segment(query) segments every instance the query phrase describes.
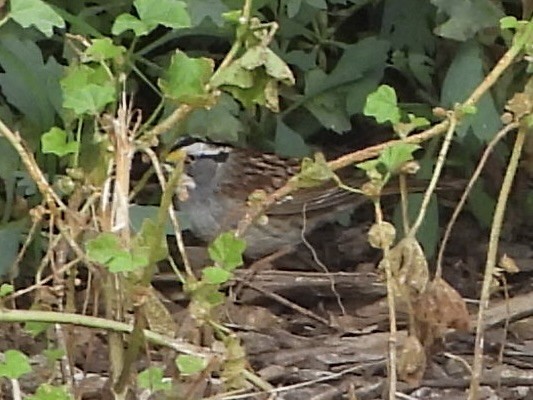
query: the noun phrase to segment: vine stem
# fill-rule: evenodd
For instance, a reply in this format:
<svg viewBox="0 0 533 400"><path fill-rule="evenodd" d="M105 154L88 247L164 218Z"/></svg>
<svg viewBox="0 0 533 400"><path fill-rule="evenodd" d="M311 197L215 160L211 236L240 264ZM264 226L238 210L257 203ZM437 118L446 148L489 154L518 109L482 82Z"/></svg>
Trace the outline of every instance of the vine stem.
<svg viewBox="0 0 533 400"><path fill-rule="evenodd" d="M485 311L488 307L492 280L494 275L500 234L507 203L518 166L521 153L527 132L527 126L522 126L518 131L513 150L504 179L495 210L490 234L483 282L477 318L474 357L468 400L477 400L482 372L484 340L484 315Z"/></svg>
<svg viewBox="0 0 533 400"><path fill-rule="evenodd" d="M32 322L55 323L75 325L91 328L102 329L118 333L131 333L133 330L133 326L129 324L109 319L71 313L48 311L26 310L16 310L0 309L0 322ZM159 345L169 348L180 353L194 355L206 358L212 357L218 354L207 348L193 345L179 339L176 339L159 334L150 330L145 329L144 334L147 339L153 343Z"/></svg>

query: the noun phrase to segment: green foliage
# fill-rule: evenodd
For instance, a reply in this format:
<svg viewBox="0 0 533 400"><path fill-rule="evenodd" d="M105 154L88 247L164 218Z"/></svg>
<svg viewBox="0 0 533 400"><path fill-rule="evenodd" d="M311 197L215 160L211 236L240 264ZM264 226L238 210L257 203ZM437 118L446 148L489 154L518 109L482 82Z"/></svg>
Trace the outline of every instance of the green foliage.
<svg viewBox="0 0 533 400"><path fill-rule="evenodd" d="M4 352L4 361L0 365L0 377L6 377L10 379L19 379L23 375L31 372L31 368L28 357L20 351L16 350L8 350Z"/></svg>
<svg viewBox="0 0 533 400"><path fill-rule="evenodd" d="M149 263L149 250L145 247L138 246L129 251L123 248L118 237L111 233L101 233L95 238L87 241L86 246L87 255L90 260L101 264L107 267L111 273L126 272L130 272L135 271L147 266Z"/></svg>
<svg viewBox="0 0 533 400"><path fill-rule="evenodd" d="M65 21L61 17L51 6L40 0L12 0L10 3L11 10L10 15L11 18L25 28L33 25L34 26L48 37L51 37L53 33L53 27L65 28Z"/></svg>
<svg viewBox="0 0 533 400"><path fill-rule="evenodd" d="M163 376L163 370L159 367L149 367L138 374L137 379L138 385L142 388L149 389L153 392L169 390L171 387L171 381L164 381Z"/></svg>
<svg viewBox="0 0 533 400"><path fill-rule="evenodd" d="M159 25L177 29L188 27L191 25L190 18L187 12L185 3L177 0L135 0L134 3L139 18L127 13L121 14L115 21L113 25L112 32L114 35L118 35L128 30L133 30L136 36L143 36L148 34Z"/></svg>
<svg viewBox="0 0 533 400"><path fill-rule="evenodd" d="M357 164L357 167L365 171L370 179L375 180L373 179L383 180L383 184L385 184L391 175L398 173L400 169L405 163L414 159L413 153L421 148L419 145L404 143L398 143L388 147L382 152L378 158Z"/></svg>
<svg viewBox="0 0 533 400"><path fill-rule="evenodd" d="M206 362L203 358L191 355L181 354L176 359L176 365L181 374L186 375L193 375L197 373L202 371L206 366Z"/></svg>
<svg viewBox="0 0 533 400"><path fill-rule="evenodd" d="M116 100L116 91L113 83L102 66L92 67L86 65L73 66L68 69L67 73L61 81L61 85L63 92L63 107L74 110L75 114L80 116L84 114L96 115L103 110L105 106Z"/></svg>
<svg viewBox="0 0 533 400"><path fill-rule="evenodd" d="M42 149L43 153L50 153L55 154L60 157L78 152L80 143L73 141L69 141L67 133L64 130L57 127L53 127L47 132L42 135L41 139Z"/></svg>
<svg viewBox="0 0 533 400"><path fill-rule="evenodd" d="M531 44L527 40L528 21L519 21L509 3L486 0L384 0L378 4L357 0L254 0L249 20L243 13L241 0L138 0L122 2L82 2L29 0L12 0L0 30L0 119L21 137L22 148L27 148L53 186L64 202L80 211L99 207L88 196L101 193L113 155L115 114L120 99L132 100L134 113L128 127L140 126L131 142L136 151L145 146L157 147L159 136L146 140L146 133L175 112L179 105L193 110L178 125L163 125L164 139L172 142L179 134L244 145L251 143L286 156L309 157L312 142L326 131L353 136L373 133L375 123L389 125L401 139L439 119L430 113L436 105L456 112L460 118L454 149L462 155L460 167L478 157L480 148L503 126L499 117L507 100L523 86L533 68ZM182 283L191 300L189 311L199 323L209 321L223 340L227 353L221 377L228 387L244 387L242 372L247 366L243 346L214 322L213 310L226 299L220 288L232 279L235 269L242 265L245 243L230 231L219 236L208 249L213 264L204 269L200 278L187 276ZM101 233L86 241L86 231L79 234L89 259L115 273L138 271L169 255L164 235L173 229L158 223L156 209L140 206L129 209L137 232L126 247L117 234ZM5 138L0 138L1 202L5 209L0 230L0 275L10 273L31 219L14 212L14 200L23 198L26 210L43 202L29 174L22 169L19 157ZM421 146L402 143L387 148L375 159L358 165L373 181L383 185L407 163L415 159L414 151L425 151ZM476 105L462 105L499 59L502 45L522 43L526 62L515 64ZM322 155L302 160L302 173L293 183L300 187L310 187L336 178ZM438 208L433 201L419 236L430 255L438 237ZM486 225L490 224L494 200L477 187L469 203L475 216ZM27 358L21 353L6 353L2 376L16 378L29 370ZM149 368L139 374L138 385L155 391L169 389L161 369ZM204 370L206 360L192 356L179 356L175 363L184 376ZM69 399L65 388L42 385L32 399ZM39 258L26 263L38 265L44 249L42 234L36 234L40 247L27 253ZM35 322L24 325L35 336L51 325ZM412 197L409 204L412 215L418 210L420 196ZM9 285L0 286L0 298L14 291ZM506 155L505 143L501 144L499 154ZM90 226L107 226L98 220ZM369 132L362 132L371 119ZM430 150L424 157L434 158ZM61 355L49 353L53 360ZM533 118L524 116L525 124Z"/></svg>
<svg viewBox="0 0 533 400"><path fill-rule="evenodd" d="M230 272L243 264L242 255L245 249L246 245L245 241L236 237L232 232L225 232L220 235L212 242L208 248L208 251L211 258L218 266Z"/></svg>
<svg viewBox="0 0 533 400"><path fill-rule="evenodd" d="M471 94L475 87L481 83L484 78L481 50L480 46L472 41L462 44L444 79L441 98L442 103L448 107L452 108L455 103L462 102ZM490 92L484 95L476 106L477 112L464 118L458 130L459 138L463 138L467 133L472 132L481 142L487 142L492 136L496 132L501 128L501 123L494 100Z"/></svg>
<svg viewBox="0 0 533 400"><path fill-rule="evenodd" d="M72 396L68 392L67 388L63 386L53 386L49 384L41 384L35 394L27 397L28 400L71 400Z"/></svg>
<svg viewBox="0 0 533 400"><path fill-rule="evenodd" d="M364 110L364 114L368 116L372 116L376 119L378 123L390 122L394 124L400 122L400 111L398 107L396 94L393 88L387 85L382 85L374 92L368 95Z"/></svg>
<svg viewBox="0 0 533 400"><path fill-rule="evenodd" d="M14 289L13 285L5 283L1 285L0 286L0 298L2 298L12 293L13 293Z"/></svg>
<svg viewBox="0 0 533 400"><path fill-rule="evenodd" d="M56 114L61 114L61 89L58 82L62 72L59 64L51 56L45 64L41 49L32 41L9 35L0 35L0 64L4 72L0 74L0 88L8 103L17 109L24 117L30 125L23 132L24 138L29 141L30 145L36 147L37 139L41 133L46 131L54 125Z"/></svg>
<svg viewBox="0 0 533 400"><path fill-rule="evenodd" d="M172 57L170 66L166 71L164 77L158 82L164 94L170 98L192 105L200 105L209 104L210 95L207 90L206 85L211 77L214 66L212 60L203 58L199 59L190 58L183 52L178 51Z"/></svg>

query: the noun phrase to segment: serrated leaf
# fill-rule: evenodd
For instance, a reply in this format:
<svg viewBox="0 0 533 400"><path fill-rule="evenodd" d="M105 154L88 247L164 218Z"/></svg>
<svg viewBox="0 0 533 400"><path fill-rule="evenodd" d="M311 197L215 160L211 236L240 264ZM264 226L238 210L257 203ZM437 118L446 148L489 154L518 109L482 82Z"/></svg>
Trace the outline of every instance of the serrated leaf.
<svg viewBox="0 0 533 400"><path fill-rule="evenodd" d="M177 29L189 27L191 26L191 21L188 13L186 9L186 5L183 1L175 0L135 0L134 4L141 20L150 25L160 24L169 28Z"/></svg>
<svg viewBox="0 0 533 400"><path fill-rule="evenodd" d="M285 62L270 49L261 45L257 45L247 50L245 54L240 58L239 63L244 69L253 70L261 66L265 67L267 75L287 85L294 85L295 79L291 71Z"/></svg>
<svg viewBox="0 0 533 400"><path fill-rule="evenodd" d="M74 400L68 392L66 387L62 386L53 386L46 383L39 386L35 394L26 398L29 400Z"/></svg>
<svg viewBox="0 0 533 400"><path fill-rule="evenodd" d="M4 361L0 365L0 376L5 377L12 379L19 379L23 375L31 372L31 368L28 357L20 351L16 350L7 350L4 354Z"/></svg>
<svg viewBox="0 0 533 400"><path fill-rule="evenodd" d="M64 350L59 348L50 348L43 350L43 354L47 359L47 360L52 362L59 361L66 354Z"/></svg>
<svg viewBox="0 0 533 400"><path fill-rule="evenodd" d="M110 85L98 85L90 83L73 92L65 92L64 102L63 104L65 108L70 108L78 115L88 114L95 115L101 112L107 104L109 104L115 101L115 88Z"/></svg>
<svg viewBox="0 0 533 400"><path fill-rule="evenodd" d="M0 286L0 298L2 298L14 292L14 286L10 284L4 283Z"/></svg>
<svg viewBox="0 0 533 400"><path fill-rule="evenodd" d="M138 270L148 265L149 261L148 256L148 249L134 249L133 253L131 253L126 250L121 250L116 252L104 265L108 267L109 271L113 273L130 272Z"/></svg>
<svg viewBox="0 0 533 400"><path fill-rule="evenodd" d="M393 173L397 171L405 162L413 160L413 153L421 147L417 144L403 143L399 143L392 146L388 147L382 152L378 158L378 162L382 163L386 167L389 172Z"/></svg>
<svg viewBox="0 0 533 400"><path fill-rule="evenodd" d="M300 158L309 155L310 149L305 142L301 135L300 135L295 131L290 128L284 123L282 118L277 118L275 141L275 150L277 155L284 157L291 157Z"/></svg>
<svg viewBox="0 0 533 400"><path fill-rule="evenodd" d="M163 78L159 80L159 85L166 96L191 105L202 105L208 102L210 96L206 89L206 85L209 81L213 72L214 64L212 60L205 58L191 58L181 51L177 51L172 58L170 66L165 73Z"/></svg>
<svg viewBox="0 0 533 400"><path fill-rule="evenodd" d="M313 187L321 184L333 178L334 174L330 167L328 166L323 154L317 153L313 159L307 157L302 160L301 169L300 173L298 175L298 182L297 180L298 187L302 188Z"/></svg>
<svg viewBox="0 0 533 400"><path fill-rule="evenodd" d="M206 138L216 143L236 143L239 138L239 134L245 131L245 127L239 118L240 108L239 104L230 96L226 93L222 93L217 103L209 109L202 108L194 110L186 122L186 131L194 133L194 137L202 138Z"/></svg>
<svg viewBox="0 0 533 400"><path fill-rule="evenodd" d="M202 276L204 281L210 284L220 285L230 280L232 276L230 272L220 267L205 267L202 271Z"/></svg>
<svg viewBox="0 0 533 400"><path fill-rule="evenodd" d="M395 91L393 88L387 85L381 85L376 91L368 96L364 110L364 115L374 117L378 123L390 122L394 124L400 122L400 111L397 103L397 99Z"/></svg>
<svg viewBox="0 0 533 400"><path fill-rule="evenodd" d="M172 387L172 383L170 381L166 382L163 379L163 372L162 368L158 367L149 367L143 371L138 374L137 380L139 387L153 391L168 390Z"/></svg>
<svg viewBox="0 0 533 400"><path fill-rule="evenodd" d="M450 18L435 29L436 34L443 37L460 41L465 41L475 36L480 31L489 28L498 27L500 18L504 16L502 9L490 0L471 0L467 1L461 0L431 0L431 3L438 7L441 12Z"/></svg>
<svg viewBox="0 0 533 400"><path fill-rule="evenodd" d="M35 337L44 332L52 325L50 323L40 322L33 322L31 321L24 324L24 330L29 333L32 337Z"/></svg>
<svg viewBox="0 0 533 400"><path fill-rule="evenodd" d="M168 250L166 238L164 233L164 229L162 229L151 219L145 219L142 224L141 229L134 241L134 248L144 248L149 249L149 255L152 259L149 262L155 263L166 258L168 254Z"/></svg>
<svg viewBox="0 0 533 400"><path fill-rule="evenodd" d="M233 232L224 232L217 237L209 246L208 251L211 259L221 267L229 271L233 270L237 267L243 265L243 254L246 247L246 243L243 239L236 238Z"/></svg>
<svg viewBox="0 0 533 400"><path fill-rule="evenodd" d="M118 46L114 45L111 39L106 37L102 39L94 39L89 47L85 50L85 54L90 60L97 61L102 61L108 59L114 59L119 57L123 55L127 50L122 46Z"/></svg>
<svg viewBox="0 0 533 400"><path fill-rule="evenodd" d="M95 238L87 241L85 248L86 248L87 256L90 260L101 264L105 264L111 260L114 257L124 251L121 247L119 239L117 236L111 233L101 233Z"/></svg>
<svg viewBox="0 0 533 400"><path fill-rule="evenodd" d="M145 22L140 20L134 16L129 14L121 14L116 18L114 22L111 30L112 34L116 36L128 30L132 30L136 36L143 36L147 34L154 29L158 25L154 24L149 24Z"/></svg>
<svg viewBox="0 0 533 400"><path fill-rule="evenodd" d="M9 35L0 36L0 65L5 72L0 74L0 86L3 94L9 103L18 109L34 125L36 137L28 137L28 132L23 131L24 138L29 141L31 146L38 145L37 136L52 127L57 113L61 113L62 109L61 100L61 89L58 82L62 73L62 68L52 56L44 64L41 49L32 41L23 41L18 38Z"/></svg>
<svg viewBox="0 0 533 400"><path fill-rule="evenodd" d="M205 359L194 355L180 354L176 359L176 365L181 374L186 375L192 375L202 371L207 366Z"/></svg>
<svg viewBox="0 0 533 400"><path fill-rule="evenodd" d="M444 80L441 95L441 103L444 107L451 108L457 103L461 103L465 101L472 92L484 79L482 50L478 43L470 41L461 45L455 56L448 70ZM492 137L493 133L501 130L501 121L492 95L489 91L483 95L477 105L477 112L473 115L468 115L463 118L460 125L457 129L458 138L464 139L470 128L476 137L482 142L488 142Z"/></svg>
<svg viewBox="0 0 533 400"><path fill-rule="evenodd" d="M367 95L375 89L382 78L390 47L389 43L384 40L379 40L375 37L371 37L362 40L355 44L346 46L343 54L329 75L317 68L307 71L305 75L305 100L303 104L323 126L336 132L341 133L351 129L350 116L362 111Z"/></svg>
<svg viewBox="0 0 533 400"><path fill-rule="evenodd" d="M52 129L42 135L41 140L43 153L47 154L48 153L54 154L60 157L78 152L79 148L79 143L74 141L68 141L67 133L63 130L54 126Z"/></svg>
<svg viewBox="0 0 533 400"><path fill-rule="evenodd" d="M192 26L198 26L206 19L210 19L213 23L219 27L223 26L225 18L223 16L228 14L229 8L222 0L204 0L200 1L196 0L186 0L187 8L191 18ZM237 14L236 18L231 18L232 21L238 22L238 20L241 15L241 11L232 11Z"/></svg>
<svg viewBox="0 0 533 400"><path fill-rule="evenodd" d="M421 54L434 54L436 43L436 38L432 31L435 17L435 9L428 1L412 0L404 0L400 1L392 0L385 0L383 6L383 13L380 37L389 39L393 49L407 50L408 53L415 52Z"/></svg>
<svg viewBox="0 0 533 400"><path fill-rule="evenodd" d="M10 3L11 11L9 16L23 27L26 28L33 25L47 37L51 37L53 34L53 27L55 26L61 28L65 28L65 22L63 19L51 6L40 0L11 0Z"/></svg>

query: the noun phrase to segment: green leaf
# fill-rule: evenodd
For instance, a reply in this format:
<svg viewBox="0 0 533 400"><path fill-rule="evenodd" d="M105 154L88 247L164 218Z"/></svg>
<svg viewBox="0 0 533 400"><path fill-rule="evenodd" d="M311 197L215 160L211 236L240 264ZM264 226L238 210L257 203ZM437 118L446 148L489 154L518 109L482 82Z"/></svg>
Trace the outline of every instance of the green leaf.
<svg viewBox="0 0 533 400"><path fill-rule="evenodd" d="M329 89L320 94L311 96L311 93L319 90L315 86L321 86L321 82L325 82L330 79L323 71L317 68L306 72L306 91L310 91L310 99L305 102L305 106L313 115L325 128L330 129L338 133L348 131L351 127L348 111L346 109L346 97L345 93Z"/></svg>
<svg viewBox="0 0 533 400"><path fill-rule="evenodd" d="M169 379L166 383L163 379L164 376L162 368L158 367L149 367L143 371L138 374L137 379L138 385L142 388L151 390L152 392L168 390L172 388L172 384Z"/></svg>
<svg viewBox="0 0 533 400"><path fill-rule="evenodd" d="M322 153L317 153L313 159L307 157L302 160L301 170L298 176L297 186L301 188L313 187L322 184L327 181L332 179L334 177L334 173L327 164L327 163Z"/></svg>
<svg viewBox="0 0 533 400"><path fill-rule="evenodd" d="M155 263L166 258L168 254L167 242L164 230L157 225L153 219L144 219L141 229L134 241L134 249L147 249L148 253L145 255L150 258L151 256L150 262ZM144 251L138 250L134 250L134 254L141 255Z"/></svg>
<svg viewBox="0 0 533 400"><path fill-rule="evenodd" d="M432 4L439 8L440 12L449 16L449 19L434 30L436 34L443 37L460 41L465 41L473 37L480 31L489 28L499 27L499 21L504 15L502 9L496 4L490 0L471 0L467 1L461 0L431 0Z"/></svg>
<svg viewBox="0 0 533 400"><path fill-rule="evenodd" d="M23 238L22 234L28 221L19 220L21 221L15 221L5 224L0 227L0 277L8 277L9 275L16 276L17 271L13 271L13 267L18 254L21 242Z"/></svg>
<svg viewBox="0 0 533 400"><path fill-rule="evenodd" d="M138 270L145 267L149 264L149 259L148 254L149 250L146 248L135 248L131 253L126 250L121 250L116 252L104 265L108 267L109 271L113 273L130 272Z"/></svg>
<svg viewBox="0 0 533 400"><path fill-rule="evenodd" d="M114 273L134 271L147 266L149 262L149 248L142 246L137 246L130 252L122 248L118 237L111 233L100 233L96 238L89 240L85 246L89 260L99 263L109 268L109 271Z"/></svg>
<svg viewBox="0 0 533 400"><path fill-rule="evenodd" d="M42 322L31 322L31 321L24 324L24 330L29 333L32 337L36 337L40 334L46 331L51 325L50 323Z"/></svg>
<svg viewBox="0 0 533 400"><path fill-rule="evenodd" d="M270 49L261 45L257 45L247 50L239 61L240 65L247 70L253 70L261 66L265 67L267 75L287 85L294 85L295 81L294 75L285 62Z"/></svg>
<svg viewBox="0 0 533 400"><path fill-rule="evenodd" d="M23 41L18 38L8 35L2 35L0 39L0 65L4 71L0 76L0 86L3 94L9 103L18 109L33 124L35 137L28 137L28 132L22 131L24 139L30 142L30 146L37 146L40 134L49 129L54 125L56 114L61 114L62 110L61 88L58 83L62 73L62 68L52 56L44 64L41 50L33 41Z"/></svg>
<svg viewBox="0 0 533 400"><path fill-rule="evenodd" d="M101 112L107 104L109 104L115 101L115 89L110 85L102 86L90 83L84 86L82 90L69 93L65 93L64 107L72 109L77 115L88 114L95 115Z"/></svg>
<svg viewBox="0 0 533 400"><path fill-rule="evenodd" d="M399 143L392 146L388 147L382 152L378 158L378 162L382 163L386 167L389 172L394 173L404 164L408 161L414 160L413 153L421 147L416 144L403 143Z"/></svg>
<svg viewBox="0 0 533 400"><path fill-rule="evenodd" d="M186 375L192 375L202 371L207 366L205 359L197 356L192 355L180 354L176 359L176 365L181 374Z"/></svg>
<svg viewBox="0 0 533 400"><path fill-rule="evenodd" d="M300 10L301 6L302 0L289 0L286 5L287 9L287 17L292 18L297 15Z"/></svg>
<svg viewBox="0 0 533 400"><path fill-rule="evenodd" d="M376 91L368 96L364 111L365 116L373 116L378 123L383 123L388 121L394 124L400 122L400 111L397 105L397 99L396 94L393 88L387 85L381 85Z"/></svg>
<svg viewBox="0 0 533 400"><path fill-rule="evenodd" d="M326 0L305 0L306 3L311 6L318 9L323 10L327 10L327 4Z"/></svg>
<svg viewBox="0 0 533 400"><path fill-rule="evenodd" d="M29 400L73 400L72 396L68 392L67 388L64 386L53 386L46 383L39 386L35 394L26 398Z"/></svg>
<svg viewBox="0 0 533 400"><path fill-rule="evenodd" d="M189 117L186 122L186 132L194 133L194 137L203 138L207 138L216 143L236 143L239 139L239 134L244 132L245 128L242 122L239 118L240 108L239 104L230 96L226 93L222 93L217 103L209 109L201 108L194 111Z"/></svg>
<svg viewBox="0 0 533 400"><path fill-rule="evenodd" d="M52 129L42 135L41 140L42 146L42 150L44 154L50 153L54 154L60 157L78 152L79 148L79 143L74 141L68 141L67 133L63 130L57 127L53 127Z"/></svg>
<svg viewBox="0 0 533 400"><path fill-rule="evenodd" d="M381 33L380 37L390 40L393 49L398 50L407 50L408 53L415 52L421 54L435 54L436 38L432 31L435 17L435 8L431 5L429 1L411 0L385 0L383 7L383 14L381 26Z"/></svg>
<svg viewBox="0 0 533 400"><path fill-rule="evenodd" d="M159 85L166 96L191 105L203 105L207 103L210 97L206 89L206 85L209 81L213 72L214 64L211 59L203 58L191 58L181 51L177 51L172 58L170 66L165 73L163 78L159 80Z"/></svg>
<svg viewBox="0 0 533 400"><path fill-rule="evenodd" d="M112 27L111 31L113 35L117 36L126 31L131 29L135 34L137 36L143 36L147 34L158 25L153 24L149 24L129 14L120 14L116 19Z"/></svg>
<svg viewBox="0 0 533 400"><path fill-rule="evenodd" d="M242 256L246 247L246 243L243 239L236 238L233 232L224 232L217 237L208 247L208 251L211 259L221 267L229 271L233 270L237 267L243 265L243 260Z"/></svg>
<svg viewBox="0 0 533 400"><path fill-rule="evenodd" d="M483 62L483 51L479 44L473 41L469 41L461 45L456 54L448 70L444 80L441 95L441 102L444 107L453 108L455 104L464 102L472 92L485 78ZM457 134L460 139L464 139L470 129L481 142L487 142L492 139L494 132L500 131L502 124L494 100L490 91L487 91L476 105L477 111L474 115L467 115L462 119L461 124L457 129Z"/></svg>
<svg viewBox="0 0 533 400"><path fill-rule="evenodd" d="M151 219L155 220L157 216L158 211L159 207L155 206L149 206L133 204L129 207L130 222L132 227L134 231L139 232L142 228L145 219ZM180 227L184 230L190 228L190 224L184 217L183 213L175 212L177 217L180 222ZM168 220L165 225L164 230L164 235L174 235L174 230L170 220Z"/></svg>
<svg viewBox="0 0 533 400"><path fill-rule="evenodd" d="M0 298L2 298L14 292L14 286L10 284L4 283L0 286Z"/></svg>
<svg viewBox="0 0 533 400"><path fill-rule="evenodd" d="M47 359L48 361L53 362L59 361L66 354L64 350L59 348L50 348L43 350L43 354Z"/></svg>
<svg viewBox="0 0 533 400"><path fill-rule="evenodd" d="M189 27L191 26L191 21L186 9L186 5L183 1L173 0L135 0L134 4L141 20L150 25L155 25L159 24L170 28L177 29Z"/></svg>
<svg viewBox="0 0 533 400"><path fill-rule="evenodd" d="M351 129L350 116L361 112L365 103L367 95L375 89L382 78L390 47L389 43L384 40L379 40L375 37L369 37L355 44L346 46L343 53L330 75L317 68L306 72L305 77L305 95L303 104L323 126L336 132L341 133Z"/></svg>
<svg viewBox="0 0 533 400"><path fill-rule="evenodd" d="M187 6L191 19L192 25L197 26L201 24L206 19L210 19L216 26L221 27L223 26L224 22L223 14L229 11L229 7L220 0L204 0L200 1L196 0L186 0ZM239 9L237 19L242 15Z"/></svg>
<svg viewBox="0 0 533 400"><path fill-rule="evenodd" d="M500 19L500 27L502 30L505 29L516 29L519 24L517 18L513 16L506 16Z"/></svg>
<svg viewBox="0 0 533 400"><path fill-rule="evenodd" d="M120 244L119 238L115 234L109 233L100 233L96 238L88 240L85 247L86 249L88 259L90 260L104 265L110 261L114 257L121 253L123 250Z"/></svg>
<svg viewBox="0 0 533 400"><path fill-rule="evenodd" d="M231 272L228 271L220 267L207 267L203 268L202 273L203 280L208 283L217 285L222 284L230 280L232 276Z"/></svg>
<svg viewBox="0 0 533 400"><path fill-rule="evenodd" d="M65 22L58 13L57 14L51 6L40 0L11 0L10 3L11 10L10 17L17 22L23 27L26 28L33 25L47 37L51 37L53 34L53 27L55 26L61 28L65 28Z"/></svg>
<svg viewBox="0 0 533 400"><path fill-rule="evenodd" d="M4 354L4 361L0 365L0 376L9 378L10 379L19 379L23 375L31 372L31 368L28 357L20 351L16 350L7 350Z"/></svg>
<svg viewBox="0 0 533 400"><path fill-rule="evenodd" d="M437 196L433 194L427 209L424 220L416 236L422 247L427 258L432 258L436 251L440 236L439 231L439 214ZM408 195L408 217L412 223L418 214L423 197L423 193L414 193ZM399 204L395 209L393 218L397 227L402 227L400 231L403 231L403 224L401 216L401 208Z"/></svg>
<svg viewBox="0 0 533 400"><path fill-rule="evenodd" d="M287 126L283 121L283 119L278 117L277 120L275 143L275 150L277 154L283 157L290 157L301 158L310 154L310 148L306 144L301 135Z"/></svg>
<svg viewBox="0 0 533 400"><path fill-rule="evenodd" d="M89 47L85 50L85 54L88 58L90 60L99 62L108 59L116 59L122 56L127 50L122 46L118 46L114 45L111 39L106 37L102 39L94 39Z"/></svg>

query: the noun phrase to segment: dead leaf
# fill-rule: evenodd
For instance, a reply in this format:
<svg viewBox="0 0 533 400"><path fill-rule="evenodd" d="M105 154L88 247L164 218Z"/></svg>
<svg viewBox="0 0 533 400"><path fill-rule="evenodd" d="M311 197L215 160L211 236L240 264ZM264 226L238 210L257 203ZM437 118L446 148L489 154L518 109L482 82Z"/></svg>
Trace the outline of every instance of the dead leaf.
<svg viewBox="0 0 533 400"><path fill-rule="evenodd" d="M424 347L416 336L410 335L405 341L402 349L400 352L397 365L399 378L409 384L410 386L415 387L419 386L426 369L427 361Z"/></svg>

